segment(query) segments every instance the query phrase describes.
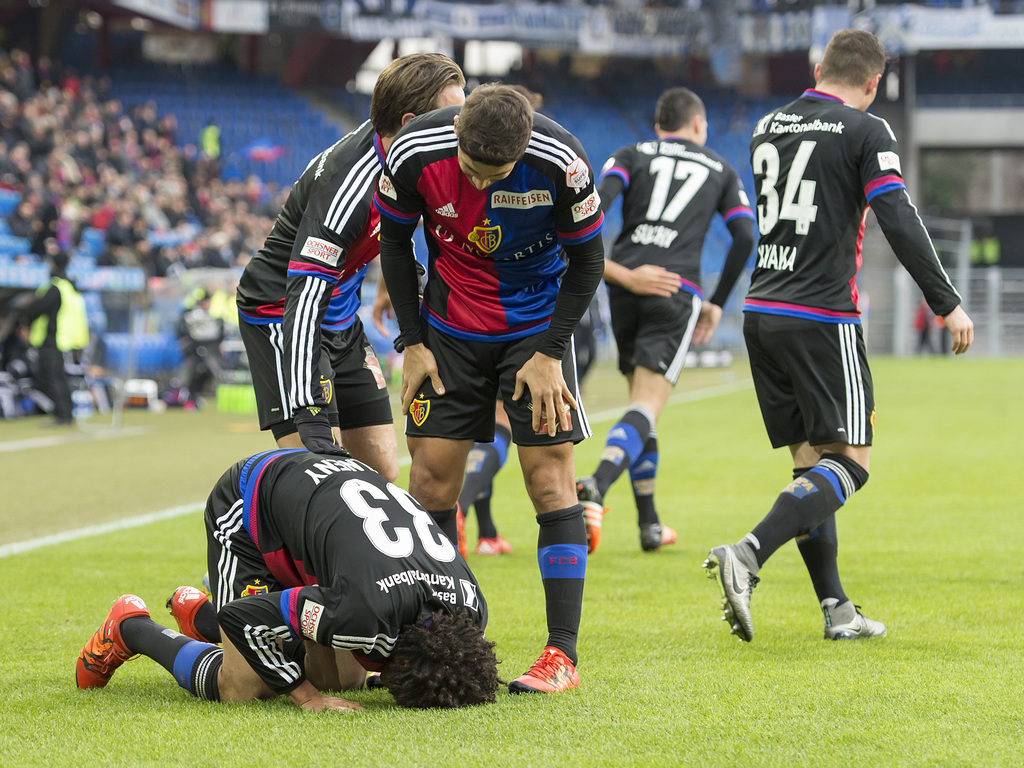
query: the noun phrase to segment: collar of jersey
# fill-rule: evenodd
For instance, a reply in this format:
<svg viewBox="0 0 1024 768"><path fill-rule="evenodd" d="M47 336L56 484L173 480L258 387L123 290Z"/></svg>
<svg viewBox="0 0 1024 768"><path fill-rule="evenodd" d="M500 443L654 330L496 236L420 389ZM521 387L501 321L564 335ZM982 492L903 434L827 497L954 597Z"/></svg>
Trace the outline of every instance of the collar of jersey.
<svg viewBox="0 0 1024 768"><path fill-rule="evenodd" d="M838 102L845 103L842 99L833 95L814 89L806 89L803 94L804 96L808 96L838 101Z"/></svg>

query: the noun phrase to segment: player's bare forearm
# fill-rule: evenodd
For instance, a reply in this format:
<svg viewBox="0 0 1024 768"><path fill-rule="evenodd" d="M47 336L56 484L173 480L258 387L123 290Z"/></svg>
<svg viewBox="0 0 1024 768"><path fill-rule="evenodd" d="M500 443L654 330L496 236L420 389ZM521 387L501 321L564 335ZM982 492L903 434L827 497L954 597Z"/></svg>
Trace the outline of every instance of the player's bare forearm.
<svg viewBox="0 0 1024 768"><path fill-rule="evenodd" d="M375 327L386 337L390 337L390 332L387 328L384 322L385 318L394 318L394 312L390 297L385 281L381 278L377 284L377 290L372 309L372 316Z"/></svg>

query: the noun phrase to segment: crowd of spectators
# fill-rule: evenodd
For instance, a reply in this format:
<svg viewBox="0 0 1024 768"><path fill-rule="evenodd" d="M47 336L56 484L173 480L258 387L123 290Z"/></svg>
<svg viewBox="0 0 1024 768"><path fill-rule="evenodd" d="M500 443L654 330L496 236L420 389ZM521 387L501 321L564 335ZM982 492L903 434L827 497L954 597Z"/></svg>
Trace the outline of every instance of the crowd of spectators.
<svg viewBox="0 0 1024 768"><path fill-rule="evenodd" d="M108 96L110 79L81 75L42 56L34 61L24 50L0 51L0 188L17 191L21 199L7 217L8 233L29 240L29 253L14 257L25 262L41 259L54 247L71 254L94 258L97 265L142 267L148 278L160 278L197 267L243 266L249 255L262 245L288 192L253 177L238 181L221 180L216 159L197 149L196 143L178 135L174 115L159 116L153 101L127 106Z"/></svg>

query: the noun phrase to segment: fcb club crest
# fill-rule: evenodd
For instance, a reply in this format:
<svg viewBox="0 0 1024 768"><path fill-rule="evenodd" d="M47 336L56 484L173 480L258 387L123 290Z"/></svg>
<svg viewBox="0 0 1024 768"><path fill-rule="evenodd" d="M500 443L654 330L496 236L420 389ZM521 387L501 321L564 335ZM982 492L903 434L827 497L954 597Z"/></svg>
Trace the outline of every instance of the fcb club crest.
<svg viewBox="0 0 1024 768"><path fill-rule="evenodd" d="M256 579L254 583L248 585L242 590L241 595L242 596L264 595L269 593L269 587L265 584L260 583L260 579Z"/></svg>
<svg viewBox="0 0 1024 768"><path fill-rule="evenodd" d="M467 239L478 247L483 252L489 254L493 253L499 246L501 242L501 230L499 225L491 226L485 226L491 223L489 219L484 219L484 226L476 226L469 234Z"/></svg>
<svg viewBox="0 0 1024 768"><path fill-rule="evenodd" d="M430 406L430 401L422 397L418 397L411 402L409 413L414 423L417 427L422 426L429 414Z"/></svg>
<svg viewBox="0 0 1024 768"><path fill-rule="evenodd" d="M320 376L320 385L324 401L329 404L333 401L333 382L322 375Z"/></svg>

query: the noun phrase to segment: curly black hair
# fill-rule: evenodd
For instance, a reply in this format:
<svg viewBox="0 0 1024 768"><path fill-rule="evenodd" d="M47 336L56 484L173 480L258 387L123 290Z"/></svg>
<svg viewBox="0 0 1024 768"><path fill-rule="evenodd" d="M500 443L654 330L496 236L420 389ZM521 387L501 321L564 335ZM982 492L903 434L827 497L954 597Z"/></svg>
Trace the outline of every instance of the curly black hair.
<svg viewBox="0 0 1024 768"><path fill-rule="evenodd" d="M398 705L411 708L453 708L494 702L496 691L500 683L497 673L498 661L493 650L496 643L486 640L483 631L464 610L454 614L436 610L430 617L422 617L416 622L403 627L389 662L381 672L381 681L394 697Z"/></svg>

